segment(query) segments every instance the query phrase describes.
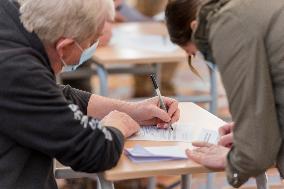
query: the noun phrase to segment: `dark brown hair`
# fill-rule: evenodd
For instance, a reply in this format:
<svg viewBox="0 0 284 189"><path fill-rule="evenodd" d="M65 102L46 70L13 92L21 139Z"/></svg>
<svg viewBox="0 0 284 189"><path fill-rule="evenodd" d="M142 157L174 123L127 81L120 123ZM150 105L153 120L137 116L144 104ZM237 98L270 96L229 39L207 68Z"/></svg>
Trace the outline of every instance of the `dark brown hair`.
<svg viewBox="0 0 284 189"><path fill-rule="evenodd" d="M192 31L191 26L191 22L195 20L196 20L197 11L201 5L202 0L169 0L168 4L167 5L165 13L167 26L171 40L174 43L178 45L183 46L187 44L191 39Z"/></svg>
<svg viewBox="0 0 284 189"><path fill-rule="evenodd" d="M196 18L199 7L201 6L202 0L169 0L167 5L166 8L165 14L166 18L166 22L170 37L171 41L176 44L180 46L186 46L191 40L192 33L191 24ZM192 60L191 56L188 56L188 64L192 72L200 78L202 79L201 75L199 73L194 67L192 64Z"/></svg>

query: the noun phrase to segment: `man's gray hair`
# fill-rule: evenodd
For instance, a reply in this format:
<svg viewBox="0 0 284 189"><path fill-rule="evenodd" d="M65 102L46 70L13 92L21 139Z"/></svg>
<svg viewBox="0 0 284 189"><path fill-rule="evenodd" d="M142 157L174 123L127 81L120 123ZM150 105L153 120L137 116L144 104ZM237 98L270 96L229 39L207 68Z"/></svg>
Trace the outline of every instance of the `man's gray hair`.
<svg viewBox="0 0 284 189"><path fill-rule="evenodd" d="M39 37L43 41L49 43L53 43L61 37L74 38L80 42L98 33L98 29L105 21L109 20L113 20L115 12L113 0L17 0L20 4L21 21L26 29L30 32L35 32Z"/></svg>

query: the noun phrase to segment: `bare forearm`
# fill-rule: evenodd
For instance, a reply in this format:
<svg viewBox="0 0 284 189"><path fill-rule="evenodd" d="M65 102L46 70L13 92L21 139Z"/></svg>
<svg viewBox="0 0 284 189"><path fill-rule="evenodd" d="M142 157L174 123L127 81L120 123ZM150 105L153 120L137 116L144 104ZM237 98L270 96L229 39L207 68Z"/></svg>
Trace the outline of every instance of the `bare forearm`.
<svg viewBox="0 0 284 189"><path fill-rule="evenodd" d="M94 117L100 119L101 119L111 112L111 111L116 110L122 112L126 112L124 113L130 114L131 112L132 103L124 101L108 98L93 94L90 99L88 104L88 108L87 112L88 116Z"/></svg>

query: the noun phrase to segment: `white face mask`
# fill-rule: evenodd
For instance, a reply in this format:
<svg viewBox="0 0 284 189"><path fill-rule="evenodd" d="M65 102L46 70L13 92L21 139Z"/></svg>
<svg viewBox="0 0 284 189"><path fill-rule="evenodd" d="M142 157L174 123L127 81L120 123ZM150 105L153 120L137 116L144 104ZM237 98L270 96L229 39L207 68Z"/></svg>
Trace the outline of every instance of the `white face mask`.
<svg viewBox="0 0 284 189"><path fill-rule="evenodd" d="M62 70L62 72L66 72L75 71L76 69L87 61L91 59L95 52L98 46L99 42L100 41L98 41L93 44L93 45L88 48L84 50L83 49L76 41L76 44L77 46L82 52L79 63L75 65L67 65L63 59L61 57L61 60L64 66Z"/></svg>

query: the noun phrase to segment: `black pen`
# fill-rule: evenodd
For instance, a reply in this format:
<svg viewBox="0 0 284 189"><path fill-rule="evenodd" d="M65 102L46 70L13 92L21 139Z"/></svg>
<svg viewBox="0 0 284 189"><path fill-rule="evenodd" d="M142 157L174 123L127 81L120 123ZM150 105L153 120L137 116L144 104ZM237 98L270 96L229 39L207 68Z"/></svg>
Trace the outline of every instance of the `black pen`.
<svg viewBox="0 0 284 189"><path fill-rule="evenodd" d="M168 111L162 98L161 92L160 91L156 80L154 76L154 75L151 74L150 76L154 87L156 93L159 99L160 103L160 107L167 112L168 112ZM173 130L173 128L171 124L170 125L171 130Z"/></svg>

